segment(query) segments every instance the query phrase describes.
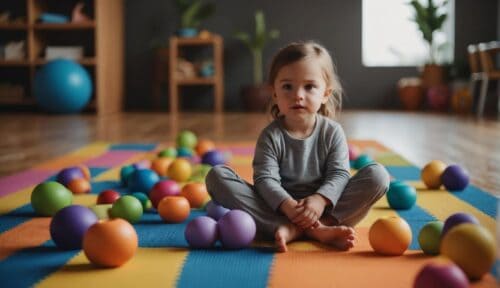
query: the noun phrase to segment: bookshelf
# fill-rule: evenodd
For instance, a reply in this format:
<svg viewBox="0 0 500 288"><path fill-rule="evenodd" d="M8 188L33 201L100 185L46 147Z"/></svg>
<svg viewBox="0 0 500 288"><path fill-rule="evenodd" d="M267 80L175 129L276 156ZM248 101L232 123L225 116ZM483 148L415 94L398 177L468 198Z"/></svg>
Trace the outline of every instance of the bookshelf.
<svg viewBox="0 0 500 288"><path fill-rule="evenodd" d="M124 42L123 0L69 0L65 1L51 0L2 0L0 4L0 12L8 11L19 20L12 22L0 23L0 46L12 41L25 41L25 58L18 60L6 60L0 57L0 83L17 85L24 88L24 95L15 99L0 96L0 106L14 109L17 106L36 108L36 101L33 91L33 85L36 72L40 67L48 62L45 58L45 47L50 46L83 46L84 53L83 58L77 60L89 73L93 82L93 94L86 110L102 114L122 111L123 97ZM70 20L73 7L79 2L83 2L85 6L84 12L90 19L84 22L50 23L41 23L37 20L42 13L55 13L67 16Z"/></svg>

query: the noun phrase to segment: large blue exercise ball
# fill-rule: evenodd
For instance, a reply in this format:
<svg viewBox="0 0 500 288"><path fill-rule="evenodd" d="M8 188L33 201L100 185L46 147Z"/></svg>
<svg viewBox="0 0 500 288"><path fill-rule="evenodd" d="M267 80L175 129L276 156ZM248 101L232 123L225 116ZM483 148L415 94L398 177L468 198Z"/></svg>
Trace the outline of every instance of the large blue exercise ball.
<svg viewBox="0 0 500 288"><path fill-rule="evenodd" d="M57 59L47 63L36 72L34 84L34 93L38 103L45 111L56 113L73 113L81 111L87 104L90 100L93 88L92 81L87 71L80 65L72 60L64 59Z"/></svg>

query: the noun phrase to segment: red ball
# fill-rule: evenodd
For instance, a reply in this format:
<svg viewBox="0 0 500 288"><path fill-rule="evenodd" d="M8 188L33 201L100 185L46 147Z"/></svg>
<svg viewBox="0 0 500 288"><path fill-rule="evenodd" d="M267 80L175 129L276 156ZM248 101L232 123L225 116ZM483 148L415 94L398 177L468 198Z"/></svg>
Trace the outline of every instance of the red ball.
<svg viewBox="0 0 500 288"><path fill-rule="evenodd" d="M169 196L174 196L179 195L181 190L180 187L175 181L171 180L163 180L155 184L149 195L149 197L151 201L154 208L158 208L159 203L164 197Z"/></svg>
<svg viewBox="0 0 500 288"><path fill-rule="evenodd" d="M105 190L100 193L97 198L97 204L112 204L118 199L121 197L120 193L114 190L110 189L106 190Z"/></svg>

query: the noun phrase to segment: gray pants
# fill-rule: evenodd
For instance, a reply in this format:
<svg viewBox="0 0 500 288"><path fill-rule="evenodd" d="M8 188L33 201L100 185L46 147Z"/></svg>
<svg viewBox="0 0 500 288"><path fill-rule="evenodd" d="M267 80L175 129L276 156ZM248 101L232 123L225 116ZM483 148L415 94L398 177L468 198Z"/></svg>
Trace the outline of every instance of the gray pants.
<svg viewBox="0 0 500 288"><path fill-rule="evenodd" d="M226 166L216 166L211 169L206 178L206 183L207 189L213 200L225 207L229 209L238 209L243 210L252 215L256 223L259 234L269 237L274 236L275 230L280 226L290 222L287 217L280 212L272 210L258 193L254 191L254 187L241 178L230 168ZM353 226L360 222L368 213L372 205L386 193L389 185L389 174L383 166L377 163L373 163L362 168L350 179L337 203L335 207L325 209L324 215L331 215L340 225Z"/></svg>

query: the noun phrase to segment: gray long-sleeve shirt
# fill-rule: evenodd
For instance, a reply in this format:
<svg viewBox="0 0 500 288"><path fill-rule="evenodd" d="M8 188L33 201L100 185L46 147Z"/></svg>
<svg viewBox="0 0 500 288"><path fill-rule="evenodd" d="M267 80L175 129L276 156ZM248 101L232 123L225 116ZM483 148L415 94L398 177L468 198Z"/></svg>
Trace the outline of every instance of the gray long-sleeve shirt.
<svg viewBox="0 0 500 288"><path fill-rule="evenodd" d="M277 210L282 202L289 197L300 199L318 193L330 200L335 206L350 178L348 152L348 147L345 135L340 125L336 122L318 114L314 129L311 135L304 139L297 139L291 136L285 129L281 119L273 121L262 132L257 142L253 164L255 189L272 209Z"/></svg>

